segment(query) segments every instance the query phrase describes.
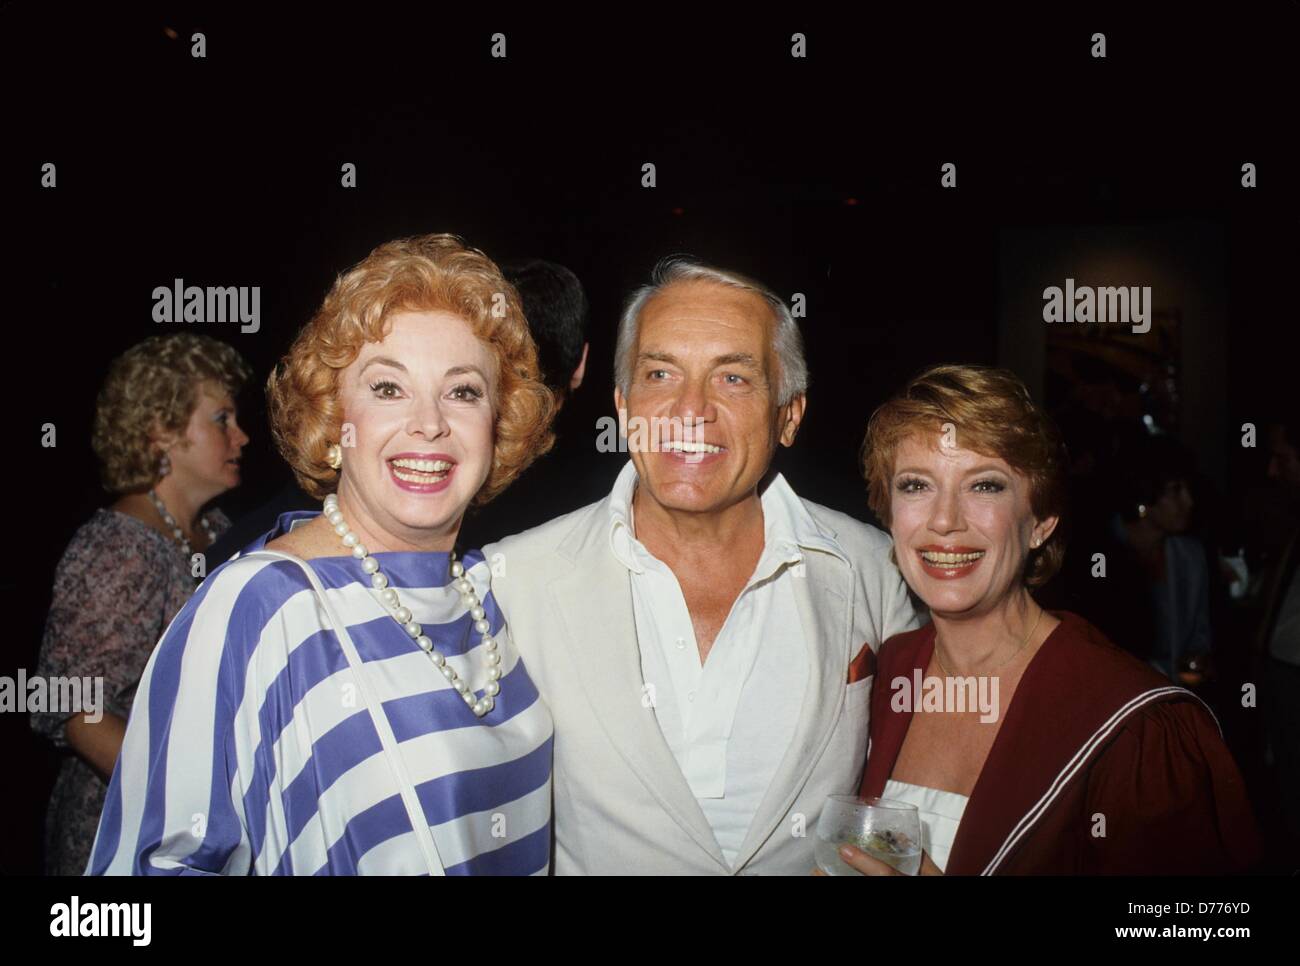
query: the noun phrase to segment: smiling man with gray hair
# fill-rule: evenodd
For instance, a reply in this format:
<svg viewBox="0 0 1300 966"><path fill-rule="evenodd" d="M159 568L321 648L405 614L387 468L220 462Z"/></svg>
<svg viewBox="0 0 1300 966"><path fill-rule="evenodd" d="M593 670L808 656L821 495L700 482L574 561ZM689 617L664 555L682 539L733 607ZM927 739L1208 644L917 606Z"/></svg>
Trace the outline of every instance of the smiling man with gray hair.
<svg viewBox="0 0 1300 966"><path fill-rule="evenodd" d="M798 497L770 466L778 445L792 446L805 413L808 378L800 333L783 300L757 281L681 257L659 262L650 284L634 292L621 319L616 350L614 399L623 427L651 425L649 434L628 432L630 458L607 498L483 550L494 565L493 589L524 662L555 717L554 870L557 874L808 874L812 869L816 822L827 795L855 793L864 764L874 653L885 639L918 624L904 584L888 557L891 541L876 528Z"/></svg>

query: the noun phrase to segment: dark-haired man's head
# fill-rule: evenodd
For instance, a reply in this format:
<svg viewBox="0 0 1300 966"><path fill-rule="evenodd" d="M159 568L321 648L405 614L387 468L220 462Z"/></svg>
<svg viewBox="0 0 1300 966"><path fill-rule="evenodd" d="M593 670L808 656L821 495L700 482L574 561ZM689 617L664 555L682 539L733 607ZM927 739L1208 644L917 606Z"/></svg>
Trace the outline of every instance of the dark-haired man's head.
<svg viewBox="0 0 1300 966"><path fill-rule="evenodd" d="M537 346L543 379L561 402L583 382L588 345L587 341L588 301L579 279L567 267L538 259L500 266L504 275L518 290L530 329Z"/></svg>

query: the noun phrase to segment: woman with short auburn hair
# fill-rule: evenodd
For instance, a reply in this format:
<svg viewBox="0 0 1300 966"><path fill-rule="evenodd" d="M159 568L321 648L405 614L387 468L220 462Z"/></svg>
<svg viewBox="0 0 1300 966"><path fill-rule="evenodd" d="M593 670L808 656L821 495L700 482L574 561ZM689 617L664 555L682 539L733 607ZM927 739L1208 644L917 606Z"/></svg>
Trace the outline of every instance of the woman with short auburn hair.
<svg viewBox="0 0 1300 966"><path fill-rule="evenodd" d="M274 439L305 490L324 499L324 511L293 511L213 574L162 639L140 686L155 714L132 717L103 817L90 871L114 874L534 874L548 871L550 845L551 717L520 660L490 589L492 571L480 551L456 554L456 540L467 506L490 499L551 445L552 396L541 382L535 352L516 294L490 259L452 235L427 235L383 244L337 281L267 384ZM205 815L202 829L192 829L192 814Z"/></svg>
<svg viewBox="0 0 1300 966"><path fill-rule="evenodd" d="M36 674L43 678L103 680L103 705L90 715L50 709L31 714L31 726L65 752L46 815L46 872L58 875L80 875L86 868L107 788L141 676L150 653L170 621L188 599L205 570L196 559L231 523L211 501L240 483L240 454L248 439L238 424L235 400L252 371L233 347L207 336L179 333L149 337L113 360L97 399L91 439L104 488L116 498L76 531L58 566Z"/></svg>
<svg viewBox="0 0 1300 966"><path fill-rule="evenodd" d="M1083 619L1067 612L1047 613L1030 593L1057 570L1065 551L1057 526L1065 510L1065 451L1058 432L1016 376L1004 370L946 364L926 369L872 415L862 450L871 506L892 533L896 561L911 590L930 608L932 623L887 640L879 651L872 701L869 753L860 793L916 804L922 819L923 874L1169 874L1239 871L1250 867L1260 854L1257 831L1239 774L1208 705L1117 648ZM849 846L846 861L865 874L895 874L890 867Z"/></svg>

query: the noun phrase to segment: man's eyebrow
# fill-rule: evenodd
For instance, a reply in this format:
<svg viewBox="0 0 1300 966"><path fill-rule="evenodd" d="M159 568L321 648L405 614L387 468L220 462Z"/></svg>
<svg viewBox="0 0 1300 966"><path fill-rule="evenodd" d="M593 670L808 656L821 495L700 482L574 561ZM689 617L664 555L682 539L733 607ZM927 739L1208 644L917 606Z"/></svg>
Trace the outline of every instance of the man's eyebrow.
<svg viewBox="0 0 1300 966"><path fill-rule="evenodd" d="M407 371L405 366L396 360L389 357L380 356L376 356L367 361L360 371L362 374L371 366L376 364L389 366L403 372Z"/></svg>
<svg viewBox="0 0 1300 966"><path fill-rule="evenodd" d="M752 353L744 352L734 352L715 357L712 361L712 366L717 366L743 364L756 368L761 368L759 361ZM637 361L655 361L673 364L679 364L677 359L671 353L653 350L643 352L638 355Z"/></svg>
<svg viewBox="0 0 1300 966"><path fill-rule="evenodd" d="M713 361L714 366L740 364L750 366L754 368L761 368L757 359L753 354L746 352L735 352L716 357Z"/></svg>
<svg viewBox="0 0 1300 966"><path fill-rule="evenodd" d="M677 358L670 353L658 351L646 351L638 353L637 362L639 363L643 361L655 361L673 364L677 364Z"/></svg>

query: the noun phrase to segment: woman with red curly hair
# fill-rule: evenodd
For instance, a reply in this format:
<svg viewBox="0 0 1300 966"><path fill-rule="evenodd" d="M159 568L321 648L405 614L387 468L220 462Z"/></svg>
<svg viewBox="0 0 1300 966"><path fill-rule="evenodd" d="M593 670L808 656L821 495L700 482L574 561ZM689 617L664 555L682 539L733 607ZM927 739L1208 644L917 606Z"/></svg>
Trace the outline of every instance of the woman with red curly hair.
<svg viewBox="0 0 1300 966"><path fill-rule="evenodd" d="M1065 450L1056 429L1015 375L1004 370L952 365L928 368L873 414L862 451L871 507L892 532L895 560L908 586L930 609L932 623L886 640L879 651L872 697L869 750L861 793L916 805L922 820L923 874L1192 874L1243 871L1259 856L1259 839L1240 775L1206 704L1124 652L1078 615L1043 610L1031 593L1057 570L1066 551L1058 523L1065 511ZM893 875L891 867L850 846L844 860L865 874Z"/></svg>
<svg viewBox="0 0 1300 966"><path fill-rule="evenodd" d="M492 499L551 444L552 395L540 381L536 353L515 292L488 258L450 235L430 235L383 244L336 282L267 385L273 436L304 490L324 500L324 510L283 513L275 528L214 572L160 641L139 688L144 712L131 718L100 826L90 872L116 874L545 874L550 848L551 717L522 664L490 590L491 568L480 552L455 553L456 538L467 506Z"/></svg>

